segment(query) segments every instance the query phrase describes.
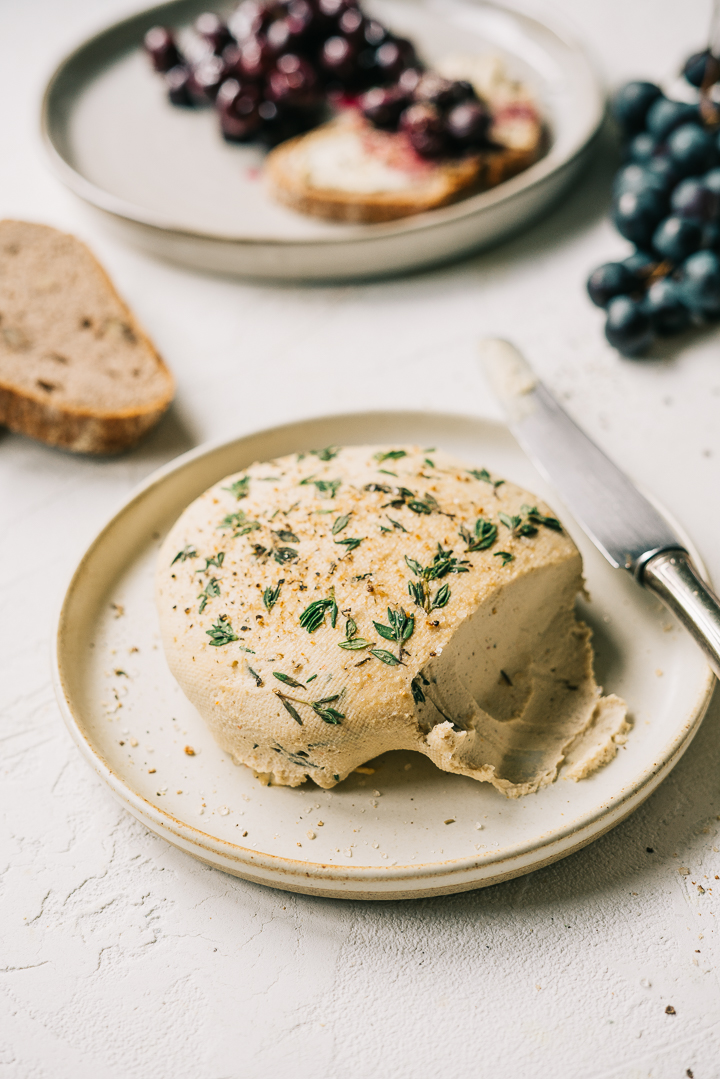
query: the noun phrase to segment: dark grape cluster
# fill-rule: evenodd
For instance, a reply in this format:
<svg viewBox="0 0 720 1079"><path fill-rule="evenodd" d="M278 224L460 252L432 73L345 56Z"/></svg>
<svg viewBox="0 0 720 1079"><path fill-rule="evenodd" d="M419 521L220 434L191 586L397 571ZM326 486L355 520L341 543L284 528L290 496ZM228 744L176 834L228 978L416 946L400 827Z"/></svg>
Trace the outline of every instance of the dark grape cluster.
<svg viewBox="0 0 720 1079"><path fill-rule="evenodd" d="M404 71L394 86L371 89L361 96L358 103L365 117L377 127L393 131L404 131L416 152L426 158L434 158L476 150L488 146L488 134L491 118L488 108L477 96L471 84L464 81L450 81L433 72L422 72L415 67Z"/></svg>
<svg viewBox="0 0 720 1079"><path fill-rule="evenodd" d="M182 55L172 30L154 26L145 36L144 44L156 71L163 76L171 103L184 107L215 106L224 138L241 142L258 140L270 146L313 127L323 120L328 101L358 105L368 120L379 129L405 131L416 152L428 158L471 150L486 145L491 116L468 82L450 82L424 69L411 42L390 33L381 23L363 13L356 0L243 0L226 23L213 13L201 14L195 22L193 55Z"/></svg>
<svg viewBox="0 0 720 1079"><path fill-rule="evenodd" d="M600 265L590 276L586 285L592 302L607 310L605 332L608 342L626 356L641 356L658 336L677 334L693 323L698 324L720 317L720 146L716 111L707 94L720 75L720 64L707 51L690 57L682 70L687 82L701 90L698 104L668 99L657 86L648 82L629 82L618 91L613 102L613 113L621 129L625 144L625 163L614 180L612 219L618 231L636 247L634 253L624 260Z"/></svg>

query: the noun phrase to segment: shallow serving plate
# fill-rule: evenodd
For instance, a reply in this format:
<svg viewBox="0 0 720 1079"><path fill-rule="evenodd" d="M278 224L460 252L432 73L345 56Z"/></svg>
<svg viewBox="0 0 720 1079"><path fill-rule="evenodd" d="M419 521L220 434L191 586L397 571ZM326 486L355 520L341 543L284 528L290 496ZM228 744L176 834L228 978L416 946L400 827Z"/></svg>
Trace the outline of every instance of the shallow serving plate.
<svg viewBox="0 0 720 1079"><path fill-rule="evenodd" d="M585 54L564 29L555 29L523 14L480 0L368 0L367 7L397 32L411 36L428 62L453 52L503 54L511 73L533 84L548 120L552 142L546 156L525 172L494 189L448 207L389 224L353 226L317 221L275 204L265 196L261 178L262 154L255 146L231 146L221 139L213 111L176 109L166 101L163 85L138 47L147 28L158 23L183 28L207 7L207 0L174 0L121 21L85 42L62 62L48 83L41 114L45 142L57 174L74 192L104 213L107 222L147 251L199 268L269 279L335 280L398 272L435 263L494 242L528 222L560 194L581 169L604 113L603 96Z"/></svg>
<svg viewBox="0 0 720 1079"><path fill-rule="evenodd" d="M488 785L437 770L423 755L409 752L388 753L328 792L309 784L297 789L261 786L248 768L235 766L217 746L169 673L162 652L153 595L154 562L164 535L186 505L215 481L256 461L333 444L414 443L443 449L513 479L557 505L556 498L504 427L481 419L430 413L378 412L335 416L295 423L194 450L156 472L132 495L90 546L72 579L60 614L54 661L56 691L66 723L81 752L126 808L158 835L209 864L242 877L279 888L326 896L383 899L450 893L494 883L531 870L571 853L621 821L653 791L686 750L704 714L715 681L698 648L651 595L640 590L628 575L612 570L566 513L559 514L581 548L591 601L581 603L581 614L593 627L598 682L628 700L634 725L628 741L611 764L580 784L562 778L538 794L510 801Z"/></svg>

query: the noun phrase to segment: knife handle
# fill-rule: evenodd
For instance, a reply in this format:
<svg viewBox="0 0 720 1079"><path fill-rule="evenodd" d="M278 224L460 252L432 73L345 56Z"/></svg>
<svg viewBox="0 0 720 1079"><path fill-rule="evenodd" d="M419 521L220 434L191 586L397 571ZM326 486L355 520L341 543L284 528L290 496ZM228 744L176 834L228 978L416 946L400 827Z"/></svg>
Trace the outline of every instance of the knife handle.
<svg viewBox="0 0 720 1079"><path fill-rule="evenodd" d="M714 673L720 678L720 601L701 579L696 571L688 554L681 550L667 550L653 557L644 567L642 583L659 597L692 635L703 651Z"/></svg>

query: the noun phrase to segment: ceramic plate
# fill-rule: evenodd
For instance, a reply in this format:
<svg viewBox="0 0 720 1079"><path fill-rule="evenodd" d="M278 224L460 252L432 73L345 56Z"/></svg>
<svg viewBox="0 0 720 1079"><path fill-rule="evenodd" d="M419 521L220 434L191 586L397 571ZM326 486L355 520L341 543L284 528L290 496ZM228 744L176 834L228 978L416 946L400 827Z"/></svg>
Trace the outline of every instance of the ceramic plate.
<svg viewBox="0 0 720 1079"><path fill-rule="evenodd" d="M327 445L408 442L441 447L474 465L502 474L558 506L558 501L505 428L481 419L426 413L389 412L345 415L295 423L192 451L155 473L129 499L91 545L72 579L59 620L54 676L65 721L81 752L130 812L156 833L205 862L239 876L279 888L326 896L383 899L450 893L489 884L532 870L574 851L622 820L650 794L681 756L700 724L714 681L698 648L649 593L642 592L628 575L612 569L565 512L559 514L582 550L591 600L580 602L580 614L593 628L598 682L628 700L634 728L613 762L580 784L562 778L538 794L510 801L487 784L437 770L423 755L410 752L387 753L328 792L307 783L303 788L263 787L248 768L235 766L218 747L168 671L162 651L153 595L154 563L162 538L187 504L217 480L258 460Z"/></svg>
<svg viewBox="0 0 720 1079"><path fill-rule="evenodd" d="M412 38L428 62L454 52L503 54L510 72L533 85L549 123L552 144L546 156L528 170L492 190L443 209L389 224L361 226L322 222L281 207L266 198L260 176L262 154L256 147L227 145L220 136L213 111L176 109L167 102L163 86L138 46L148 28L158 23L182 28L207 7L207 0L174 0L118 23L84 43L62 63L49 82L43 105L43 131L52 162L60 178L133 241L149 251L200 268L260 277L303 280L352 278L396 272L437 262L495 241L529 221L561 193L579 171L603 114L603 94L583 52L566 32L482 0L368 0L367 7L391 28Z"/></svg>

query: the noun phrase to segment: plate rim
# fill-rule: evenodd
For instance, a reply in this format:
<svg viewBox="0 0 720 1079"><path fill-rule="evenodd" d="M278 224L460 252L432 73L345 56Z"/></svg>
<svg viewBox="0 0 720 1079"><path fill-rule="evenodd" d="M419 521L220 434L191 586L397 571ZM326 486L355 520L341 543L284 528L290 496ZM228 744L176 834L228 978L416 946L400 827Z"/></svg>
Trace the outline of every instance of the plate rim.
<svg viewBox="0 0 720 1079"><path fill-rule="evenodd" d="M59 608L51 641L51 662L53 686L65 725L83 756L120 802L149 829L198 859L240 877L285 890L356 899L392 899L447 894L485 886L534 870L575 852L622 821L651 794L684 754L699 728L713 693L716 679L708 666L694 704L660 760L643 768L640 777L627 789L622 787L579 819L552 833L546 842L533 841L493 858L493 852L437 862L381 866L344 865L306 861L242 846L212 835L158 807L138 792L111 766L86 733L81 719L74 714L70 693L65 689L62 637L68 613L78 587L82 587L85 567L110 531L141 500L150 496L152 491L199 460L249 442L261 436L275 436L330 421L389 419L393 417L424 422L455 420L487 426L512 434L503 422L474 414L391 408L316 414L269 426L254 427L230 438L224 437L202 443L154 470L129 492L89 542L70 577ZM707 572L692 542L683 529L668 517L687 546L701 573L707 578Z"/></svg>
<svg viewBox="0 0 720 1079"><path fill-rule="evenodd" d="M170 237L252 249L256 247L305 250L315 248L331 249L343 244L359 244L379 239L421 234L492 210L526 194L528 190L539 187L575 164L597 138L606 114L606 106L599 72L591 56L572 31L554 12L542 12L543 17L490 0L463 0L467 4L495 9L511 17L536 24L552 34L585 63L594 93L593 111L586 116L584 125L573 146L555 161L552 144L544 157L519 174L490 189L450 205L394 221L344 227L342 235L329 233L315 237L248 237L183 226L163 219L162 213L147 210L107 191L86 177L68 161L54 141L50 113L54 94L61 77L73 62L107 36L141 21L150 14L178 7L188 0L167 0L160 4L145 8L113 22L91 34L59 61L45 85L40 106L40 133L42 143L54 172L67 187L91 206L133 225L139 225Z"/></svg>

